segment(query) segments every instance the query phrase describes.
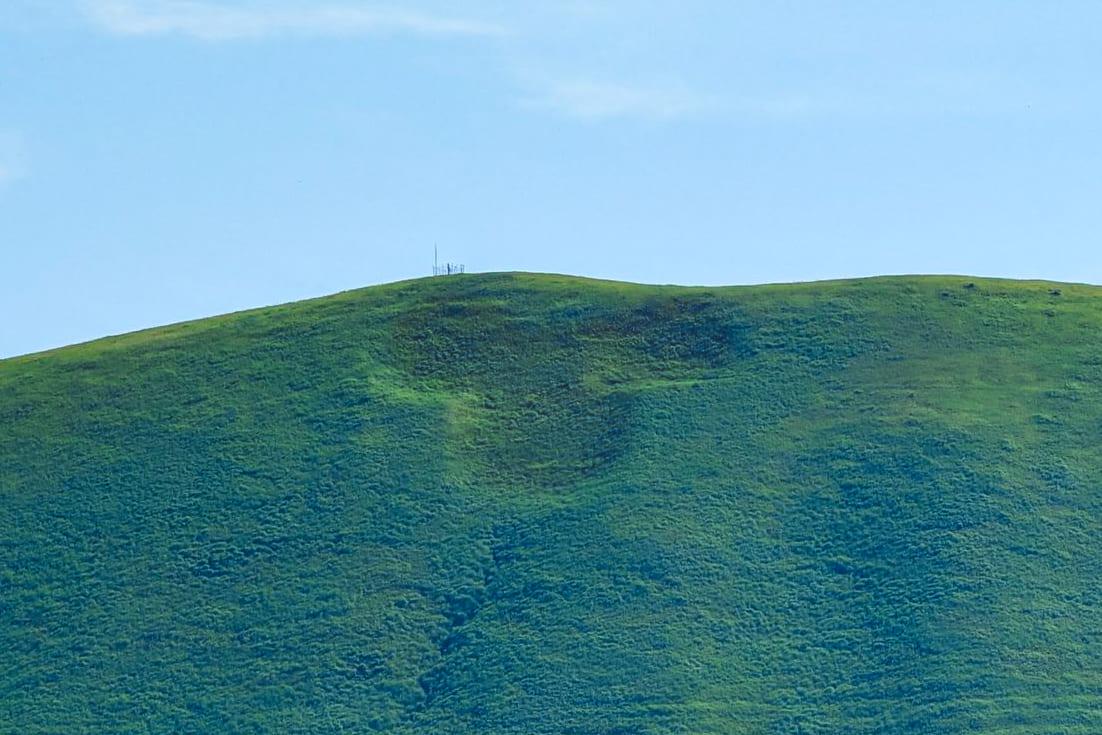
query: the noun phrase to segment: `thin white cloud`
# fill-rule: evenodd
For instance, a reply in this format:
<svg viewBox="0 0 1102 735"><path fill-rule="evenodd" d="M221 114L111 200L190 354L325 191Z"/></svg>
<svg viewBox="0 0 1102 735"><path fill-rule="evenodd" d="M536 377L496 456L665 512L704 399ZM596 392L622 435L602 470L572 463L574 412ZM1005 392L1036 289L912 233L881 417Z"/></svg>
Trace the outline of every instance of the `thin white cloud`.
<svg viewBox="0 0 1102 735"><path fill-rule="evenodd" d="M626 119L638 119L656 121L674 121L707 119L731 122L792 122L818 116L845 114L856 102L848 101L841 95L800 91L773 90L763 94L747 94L700 92L678 81L661 85L640 85L594 81L583 78L574 78L546 83L532 83L530 76L528 86L532 92L520 99L520 104L529 109L544 111L582 122L596 122Z"/></svg>
<svg viewBox="0 0 1102 735"><path fill-rule="evenodd" d="M629 117L657 120L668 120L696 116L715 107L715 100L678 86L652 87L581 80L553 82L541 94L523 99L524 106L536 109L543 109L575 119L594 121Z"/></svg>
<svg viewBox="0 0 1102 735"><path fill-rule="evenodd" d="M432 36L491 36L505 34L505 29L498 25L477 20L428 14L392 8L371 7L360 4L312 5L303 3L274 5L270 4L227 5L189 0L87 0L86 9L89 17L100 28L113 34L138 36L175 34L208 41L225 41L287 35L335 36L405 34Z"/></svg>

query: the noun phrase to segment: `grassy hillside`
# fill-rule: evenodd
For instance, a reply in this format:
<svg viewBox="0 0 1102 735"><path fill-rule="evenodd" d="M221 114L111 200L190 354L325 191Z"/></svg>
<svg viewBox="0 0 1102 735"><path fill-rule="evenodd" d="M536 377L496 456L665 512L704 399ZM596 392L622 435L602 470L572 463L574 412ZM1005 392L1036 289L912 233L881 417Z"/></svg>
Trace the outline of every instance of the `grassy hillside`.
<svg viewBox="0 0 1102 735"><path fill-rule="evenodd" d="M1102 730L1102 288L948 277L898 278L723 289L649 287L545 275L495 274L411 281L119 337L0 363L0 733L605 733L1084 733Z"/></svg>

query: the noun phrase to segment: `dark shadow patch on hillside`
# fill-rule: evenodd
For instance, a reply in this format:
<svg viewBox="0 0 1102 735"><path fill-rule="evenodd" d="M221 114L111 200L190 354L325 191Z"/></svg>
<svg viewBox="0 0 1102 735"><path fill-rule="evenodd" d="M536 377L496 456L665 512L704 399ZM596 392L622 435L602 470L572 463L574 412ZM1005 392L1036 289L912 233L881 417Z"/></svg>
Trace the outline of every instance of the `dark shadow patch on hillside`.
<svg viewBox="0 0 1102 735"><path fill-rule="evenodd" d="M423 706L430 706L439 694L446 690L448 659L463 647L471 644L472 638L469 627L486 605L491 604L494 593L493 587L500 563L496 539L492 534L489 540L492 555L484 566L482 579L475 584L466 586L444 595L440 602L444 623L438 637L437 648L439 661L434 666L417 677L417 682L424 695Z"/></svg>
<svg viewBox="0 0 1102 735"><path fill-rule="evenodd" d="M586 372L594 369L593 358L580 341L567 332L553 330L516 306L484 298L457 303L445 300L426 304L399 317L393 324L393 355L414 390L430 389L442 396L453 395L471 410L470 425L452 426L480 456L484 481L503 487L552 489L570 486L605 469L622 454L627 421L625 400L598 392L586 384Z"/></svg>
<svg viewBox="0 0 1102 735"><path fill-rule="evenodd" d="M604 341L624 352L631 354L650 371L659 373L689 369L715 369L729 366L737 361L751 358L759 352L753 341L757 325L735 304L706 295L686 297L650 298L630 308L604 311L588 315L577 323L578 333L584 338Z"/></svg>

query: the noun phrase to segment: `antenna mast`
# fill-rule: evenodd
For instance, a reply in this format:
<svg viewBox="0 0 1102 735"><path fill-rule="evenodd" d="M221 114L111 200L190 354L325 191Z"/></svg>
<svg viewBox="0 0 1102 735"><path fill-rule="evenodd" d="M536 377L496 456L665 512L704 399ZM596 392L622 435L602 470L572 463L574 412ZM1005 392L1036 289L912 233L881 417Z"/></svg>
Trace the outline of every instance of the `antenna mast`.
<svg viewBox="0 0 1102 735"><path fill-rule="evenodd" d="M439 266L438 253L438 246L434 242L434 256L433 275L437 276L452 275L465 273L465 265L446 262L444 266Z"/></svg>

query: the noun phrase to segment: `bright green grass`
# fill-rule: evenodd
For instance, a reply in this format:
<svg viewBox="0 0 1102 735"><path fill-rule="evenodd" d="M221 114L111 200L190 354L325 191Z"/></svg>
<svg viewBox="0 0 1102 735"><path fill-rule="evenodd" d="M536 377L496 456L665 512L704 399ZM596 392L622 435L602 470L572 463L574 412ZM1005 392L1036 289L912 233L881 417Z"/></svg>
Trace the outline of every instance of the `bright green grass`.
<svg viewBox="0 0 1102 735"><path fill-rule="evenodd" d="M0 362L0 733L617 733L918 733L1097 734L1102 725L1102 288L951 277L893 278L742 288L649 287L546 275L496 274L412 281L159 329Z"/></svg>

